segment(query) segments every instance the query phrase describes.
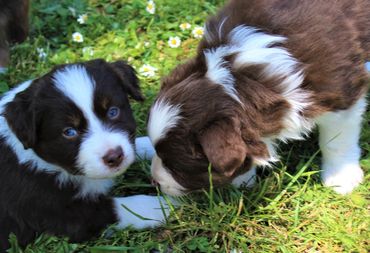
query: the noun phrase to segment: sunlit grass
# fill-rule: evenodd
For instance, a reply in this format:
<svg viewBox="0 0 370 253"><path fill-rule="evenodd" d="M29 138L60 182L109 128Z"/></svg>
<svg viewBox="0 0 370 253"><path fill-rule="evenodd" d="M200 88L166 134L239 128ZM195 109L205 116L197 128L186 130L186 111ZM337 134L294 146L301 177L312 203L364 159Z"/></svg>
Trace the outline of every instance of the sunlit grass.
<svg viewBox="0 0 370 253"><path fill-rule="evenodd" d="M320 184L320 156L315 136L307 141L282 146L280 152L282 159L272 171L259 171L260 177L256 186L250 189L238 189L230 187L192 194L181 199L182 204L170 218L167 224L161 228L147 231L122 230L116 231L109 229L97 239L81 244L70 244L67 239L41 235L25 252L148 252L155 249L161 252L229 252L289 252L367 252L369 248L369 219L370 121L370 112L366 113L361 141L363 152L361 163L366 173L366 182L350 195L341 197ZM192 35L194 27L202 27L207 16L212 13L222 4L221 0L208 1L200 0L177 1L163 0L155 1L155 11L153 15L146 10L147 0L118 1L36 0L32 2L31 36L25 43L13 47L11 63L8 73L0 76L0 93L17 84L47 72L55 65L98 58L103 58L110 61L125 59L139 71L143 65L148 64L156 68L155 75L147 77L139 73L143 92L147 99L144 103L132 103L138 126L138 135L146 135L145 126L149 107L160 87L160 79L179 63L193 55L199 40ZM158 190L150 184L149 161L139 161L130 168L125 175L119 178L111 195L156 194ZM168 42L171 37L180 37L181 45L175 48L169 47ZM74 31L83 34L83 42L77 43L71 38ZM19 252L15 238L12 238L12 252ZM86 14L87 18L84 24L77 22L81 14ZM179 26L184 23L189 23L191 28L183 30ZM47 55L40 58L38 48L42 48Z"/></svg>

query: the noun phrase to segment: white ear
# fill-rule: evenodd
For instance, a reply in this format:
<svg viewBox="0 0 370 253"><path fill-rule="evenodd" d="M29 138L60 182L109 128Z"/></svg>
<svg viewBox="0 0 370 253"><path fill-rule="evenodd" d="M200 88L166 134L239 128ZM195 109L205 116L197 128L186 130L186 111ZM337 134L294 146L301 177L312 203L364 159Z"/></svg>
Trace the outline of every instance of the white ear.
<svg viewBox="0 0 370 253"><path fill-rule="evenodd" d="M113 198L115 211L118 217L118 228L122 229L131 226L136 229L152 228L157 227L164 224L169 214L169 208L164 198L163 197L143 195L130 196L130 197L117 198Z"/></svg>
<svg viewBox="0 0 370 253"><path fill-rule="evenodd" d="M150 137L145 136L143 137L139 137L135 139L136 153L136 154L139 159L146 160L152 160L155 154L155 150L149 138Z"/></svg>

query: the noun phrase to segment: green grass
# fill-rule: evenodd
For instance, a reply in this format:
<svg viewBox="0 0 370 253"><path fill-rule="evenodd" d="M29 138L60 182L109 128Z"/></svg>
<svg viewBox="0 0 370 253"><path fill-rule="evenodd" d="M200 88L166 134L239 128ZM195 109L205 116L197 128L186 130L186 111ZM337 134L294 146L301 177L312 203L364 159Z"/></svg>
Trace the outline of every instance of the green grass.
<svg viewBox="0 0 370 253"><path fill-rule="evenodd" d="M369 201L370 139L370 112L367 111L361 141L363 152L361 163L366 173L366 180L355 192L347 196L339 196L329 189L322 187L319 176L320 155L314 156L318 148L315 136L304 142L297 142L281 146L282 161L276 165L274 170L261 172L261 177L257 185L251 189L236 189L232 187L194 194L183 198L184 204L173 213L164 227L153 230L143 231L126 230L103 233L101 237L83 244L70 244L67 239L42 235L24 252L150 252L151 248L163 252L207 252L258 252L365 252L369 251L370 225ZM86 1L70 0L61 1L53 0L34 0L31 5L31 35L25 43L13 47L11 51L12 58L8 73L0 76L0 92L4 92L13 86L27 79L37 77L49 71L54 65L98 58L103 58L110 61L126 58L138 71L143 64L150 64L158 69L154 77L146 78L140 75L142 89L147 99L143 104L133 102L134 113L139 126L138 132L140 136L146 134L145 125L148 109L160 86L160 78L168 73L177 64L194 54L198 41L191 33L191 29L184 32L179 29L180 23L187 22L194 26L202 26L207 16L215 11L224 1L188 0L184 1L156 0L156 11L154 15L145 12L146 0L122 0ZM149 184L149 162L142 161L133 165L123 177L119 178L112 195L128 195L142 193L154 194L158 191ZM170 48L167 43L168 39L173 36L179 36L183 42L179 48ZM87 13L88 19L86 24L81 25L68 7L73 7L78 15ZM84 37L84 43L72 42L71 35L78 30ZM45 59L38 58L37 48L43 48L47 55ZM11 252L19 252L15 238L11 237L12 246ZM94 55L81 51L85 47L92 47Z"/></svg>

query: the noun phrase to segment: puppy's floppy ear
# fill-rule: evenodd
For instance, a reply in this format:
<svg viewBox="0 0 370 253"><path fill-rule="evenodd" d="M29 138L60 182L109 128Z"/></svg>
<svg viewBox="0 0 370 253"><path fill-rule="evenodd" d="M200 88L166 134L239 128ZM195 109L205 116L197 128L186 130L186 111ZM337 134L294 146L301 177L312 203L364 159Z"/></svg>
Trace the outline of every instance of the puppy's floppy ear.
<svg viewBox="0 0 370 253"><path fill-rule="evenodd" d="M117 73L121 80L127 93L134 99L138 101L144 101L144 97L141 93L139 85L139 81L136 75L136 71L134 70L132 66L123 61L117 61L109 64L111 65L111 66L116 73Z"/></svg>
<svg viewBox="0 0 370 253"><path fill-rule="evenodd" d="M32 148L35 144L37 140L37 132L35 106L35 94L36 90L34 87L30 87L22 92L17 94L13 100L7 104L5 108L4 115L11 129L23 145L25 149Z"/></svg>
<svg viewBox="0 0 370 253"><path fill-rule="evenodd" d="M216 171L223 174L228 177L231 177L238 168L243 164L247 154L247 148L241 134L240 125L233 120L224 119L214 122L201 132L198 138L205 154L212 165L212 168Z"/></svg>

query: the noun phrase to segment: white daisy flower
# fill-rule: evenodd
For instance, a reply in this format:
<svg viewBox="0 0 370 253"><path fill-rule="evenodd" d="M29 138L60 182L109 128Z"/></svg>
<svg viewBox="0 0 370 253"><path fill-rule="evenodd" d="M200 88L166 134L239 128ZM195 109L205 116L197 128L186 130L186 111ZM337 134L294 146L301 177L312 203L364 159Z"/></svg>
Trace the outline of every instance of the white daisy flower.
<svg viewBox="0 0 370 253"><path fill-rule="evenodd" d="M195 38L202 38L204 34L204 28L199 26L197 26L193 29L192 33Z"/></svg>
<svg viewBox="0 0 370 253"><path fill-rule="evenodd" d="M146 41L145 43L144 41L144 46L146 47L150 47L150 42Z"/></svg>
<svg viewBox="0 0 370 253"><path fill-rule="evenodd" d="M36 50L38 54L38 57L43 60L46 59L47 55L47 53L45 52L43 48L37 48Z"/></svg>
<svg viewBox="0 0 370 253"><path fill-rule="evenodd" d="M82 50L83 54L88 54L86 55L93 56L94 55L94 51L92 47L84 47Z"/></svg>
<svg viewBox="0 0 370 253"><path fill-rule="evenodd" d="M81 43L83 42L83 37L81 33L77 32L76 32L72 34L72 39L74 42Z"/></svg>
<svg viewBox="0 0 370 253"><path fill-rule="evenodd" d="M140 74L145 77L154 77L155 75L156 70L157 72L157 68L154 67L149 65L150 64L144 64L139 70Z"/></svg>
<svg viewBox="0 0 370 253"><path fill-rule="evenodd" d="M147 3L146 10L148 12L151 14L154 14L155 12L155 4L153 0L149 0Z"/></svg>
<svg viewBox="0 0 370 253"><path fill-rule="evenodd" d="M191 28L191 24L187 23L181 23L183 24L179 24L181 25L179 26L182 31L184 31Z"/></svg>
<svg viewBox="0 0 370 253"><path fill-rule="evenodd" d="M181 39L177 36L175 37L170 37L168 41L169 46L172 48L178 48L181 44Z"/></svg>
<svg viewBox="0 0 370 253"><path fill-rule="evenodd" d="M86 14L81 14L83 15L79 15L77 21L79 24L85 24L88 18L88 15Z"/></svg>

